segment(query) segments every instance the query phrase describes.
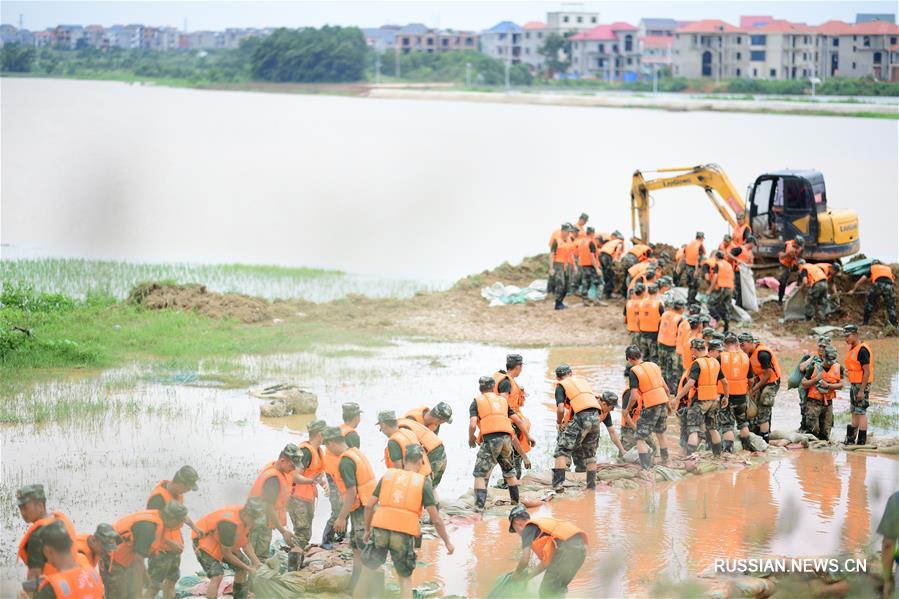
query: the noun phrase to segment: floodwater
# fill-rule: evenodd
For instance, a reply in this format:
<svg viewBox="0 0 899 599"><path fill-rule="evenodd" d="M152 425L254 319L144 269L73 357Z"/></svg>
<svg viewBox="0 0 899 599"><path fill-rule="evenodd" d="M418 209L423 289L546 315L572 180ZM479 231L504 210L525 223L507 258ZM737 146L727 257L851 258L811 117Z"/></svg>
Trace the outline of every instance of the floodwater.
<svg viewBox="0 0 899 599"><path fill-rule="evenodd" d="M610 109L366 99L178 89L107 82L24 79L2 79L2 243L45 255L149 262L242 263L305 265L381 276L449 280L543 251L551 230L585 210L598 230L630 230L629 191L632 171L713 162L721 164L741 193L762 172L789 167L818 169L826 175L830 205L859 211L863 253L896 260L895 226L899 209L897 120ZM698 188L656 192L653 216L655 240L682 242L698 228L715 240L725 232L724 224Z"/></svg>
<svg viewBox="0 0 899 599"><path fill-rule="evenodd" d="M15 546L24 529L12 499L17 486L40 481L46 484L50 507L67 511L81 532L143 508L151 486L189 462L201 475L199 492L189 494L186 501L194 518L223 505L242 501L262 465L274 458L285 443L303 441L310 416L260 420L257 401L240 388L176 384L186 373L129 369L94 373L73 373L71 379L37 384L25 391L42 402L65 393L134 402L137 408L46 425L24 424L2 427L2 479L0 483L0 596L9 596L24 572L15 562ZM795 556L858 549L870 542L886 497L899 486L899 463L894 458L799 452L781 460L744 470L723 472L635 491L604 489L583 499L555 501L540 512L573 519L591 535L591 552L585 568L573 585L572 596L612 596L648 590L661 575L676 581L696 575L720 556ZM397 342L384 348L341 348L309 353L247 358L227 364L213 360L201 366L201 372L224 371L262 384L297 381L320 396L317 417L337 424L342 402L355 401L363 405L362 447L380 473L385 439L373 424L377 411L447 401L454 408L454 423L441 429L450 463L439 492L444 499L452 500L470 488L474 454L467 446L467 412L479 375L493 373L511 348L466 344ZM448 593L483 597L497 575L513 567L517 545L500 518L488 517L482 522L450 526L457 552L448 557L436 542L426 541L419 558L428 565L415 574L416 585L427 579L440 580ZM529 395L525 407L539 443L531 458L536 469L549 469L555 432L552 404L552 368L565 360L600 389L621 390L621 347L524 349L525 367L519 381ZM899 400L895 350L877 342L874 354L893 355L879 372L872 396L876 411L895 415ZM775 410L774 429L795 429L796 393L782 392ZM318 539L329 509L323 501L315 519L314 537ZM602 435L599 460L608 462L613 451L607 435ZM876 434L894 433L895 419L871 425ZM198 569L191 551L186 552L182 573ZM841 391L834 411L846 412L848 400Z"/></svg>

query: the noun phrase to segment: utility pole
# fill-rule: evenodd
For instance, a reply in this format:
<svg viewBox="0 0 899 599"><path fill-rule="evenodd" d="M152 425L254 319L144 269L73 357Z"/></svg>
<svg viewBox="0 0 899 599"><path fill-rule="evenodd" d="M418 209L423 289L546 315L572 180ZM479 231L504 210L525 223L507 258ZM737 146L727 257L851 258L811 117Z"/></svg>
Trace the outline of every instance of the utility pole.
<svg viewBox="0 0 899 599"><path fill-rule="evenodd" d="M513 33L509 32L507 35L507 52L505 68L505 88L507 93L511 92L510 91L510 77L511 59L512 41L512 37Z"/></svg>

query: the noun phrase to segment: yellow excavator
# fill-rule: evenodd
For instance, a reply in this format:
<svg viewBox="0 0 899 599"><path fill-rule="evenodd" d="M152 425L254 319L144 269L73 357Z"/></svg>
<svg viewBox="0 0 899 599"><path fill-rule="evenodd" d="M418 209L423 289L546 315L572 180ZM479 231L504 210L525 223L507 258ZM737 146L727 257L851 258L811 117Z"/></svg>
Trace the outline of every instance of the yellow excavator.
<svg viewBox="0 0 899 599"><path fill-rule="evenodd" d="M650 191L686 186L697 186L702 188L720 214L729 224L732 229L742 222L749 225L757 242L756 256L765 260L775 259L787 241L801 235L806 239L804 257L809 260L828 261L858 253L860 246L857 212L850 210L828 210L824 177L820 172L809 170L783 170L761 174L748 189L749 209L722 168L715 163L690 167L678 167L634 172L631 191L632 227L634 231L634 239L646 243L650 241ZM665 173L660 177L646 180L644 173ZM639 237L636 229L639 222Z"/></svg>

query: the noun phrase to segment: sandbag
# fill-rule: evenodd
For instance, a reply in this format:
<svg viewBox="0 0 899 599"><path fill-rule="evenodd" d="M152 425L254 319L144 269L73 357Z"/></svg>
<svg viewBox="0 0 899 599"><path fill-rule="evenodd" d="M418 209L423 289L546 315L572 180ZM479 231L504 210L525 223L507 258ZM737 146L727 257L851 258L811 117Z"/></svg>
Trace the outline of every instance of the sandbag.
<svg viewBox="0 0 899 599"><path fill-rule="evenodd" d="M755 418L758 414L758 407L754 397L747 397L746 414L747 418Z"/></svg>
<svg viewBox="0 0 899 599"><path fill-rule="evenodd" d="M789 295L784 304L784 312L783 316L784 322L796 320L803 320L805 316L806 296L807 288L805 287L795 289L793 293Z"/></svg>
<svg viewBox="0 0 899 599"><path fill-rule="evenodd" d="M742 306L746 311L751 312L758 311L759 307L758 302L755 283L752 270L750 266L745 264L741 264L738 273L740 277L741 290Z"/></svg>
<svg viewBox="0 0 899 599"><path fill-rule="evenodd" d="M799 363L801 363L808 359L811 356L808 354L804 354L800 359L796 366L789 376L788 381L788 389L792 389L797 388L801 385L801 381L803 378L803 376L799 369Z"/></svg>
<svg viewBox="0 0 899 599"><path fill-rule="evenodd" d="M508 597L516 596L524 592L526 588L526 581L522 580L514 580L512 572L500 576L496 583L491 589L487 595L487 599L502 599Z"/></svg>

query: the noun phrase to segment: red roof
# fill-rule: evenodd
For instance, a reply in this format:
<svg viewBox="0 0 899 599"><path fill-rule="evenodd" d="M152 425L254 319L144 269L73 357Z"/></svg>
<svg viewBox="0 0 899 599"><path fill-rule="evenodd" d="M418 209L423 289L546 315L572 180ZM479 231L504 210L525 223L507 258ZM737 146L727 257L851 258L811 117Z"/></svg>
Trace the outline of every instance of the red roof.
<svg viewBox="0 0 899 599"><path fill-rule="evenodd" d="M740 28L748 28L763 25L775 20L772 16L764 15L758 15L754 16L750 15L751 16L740 16Z"/></svg>
<svg viewBox="0 0 899 599"><path fill-rule="evenodd" d="M610 26L613 31L635 31L639 28L637 27L625 22L613 22Z"/></svg>
<svg viewBox="0 0 899 599"><path fill-rule="evenodd" d="M752 27L747 30L749 32L787 33L805 33L814 32L814 28L801 23L796 23L785 20L771 20L765 24L757 27Z"/></svg>
<svg viewBox="0 0 899 599"><path fill-rule="evenodd" d="M857 24L852 24L837 20L830 20L816 27L809 28L810 30L824 35L834 36L847 35L899 35L899 26L885 21L874 21Z"/></svg>
<svg viewBox="0 0 899 599"><path fill-rule="evenodd" d="M573 41L616 41L617 39L610 25L600 25L592 29L573 35L570 39Z"/></svg>
<svg viewBox="0 0 899 599"><path fill-rule="evenodd" d="M673 44L673 36L646 36L641 39L644 48L670 48Z"/></svg>
<svg viewBox="0 0 899 599"><path fill-rule="evenodd" d="M733 33L740 32L741 30L721 20L713 19L705 19L688 24L676 30L677 33Z"/></svg>
<svg viewBox="0 0 899 599"><path fill-rule="evenodd" d="M531 21L524 24L523 27L526 30L541 29L546 28L546 24L544 22L536 21Z"/></svg>

